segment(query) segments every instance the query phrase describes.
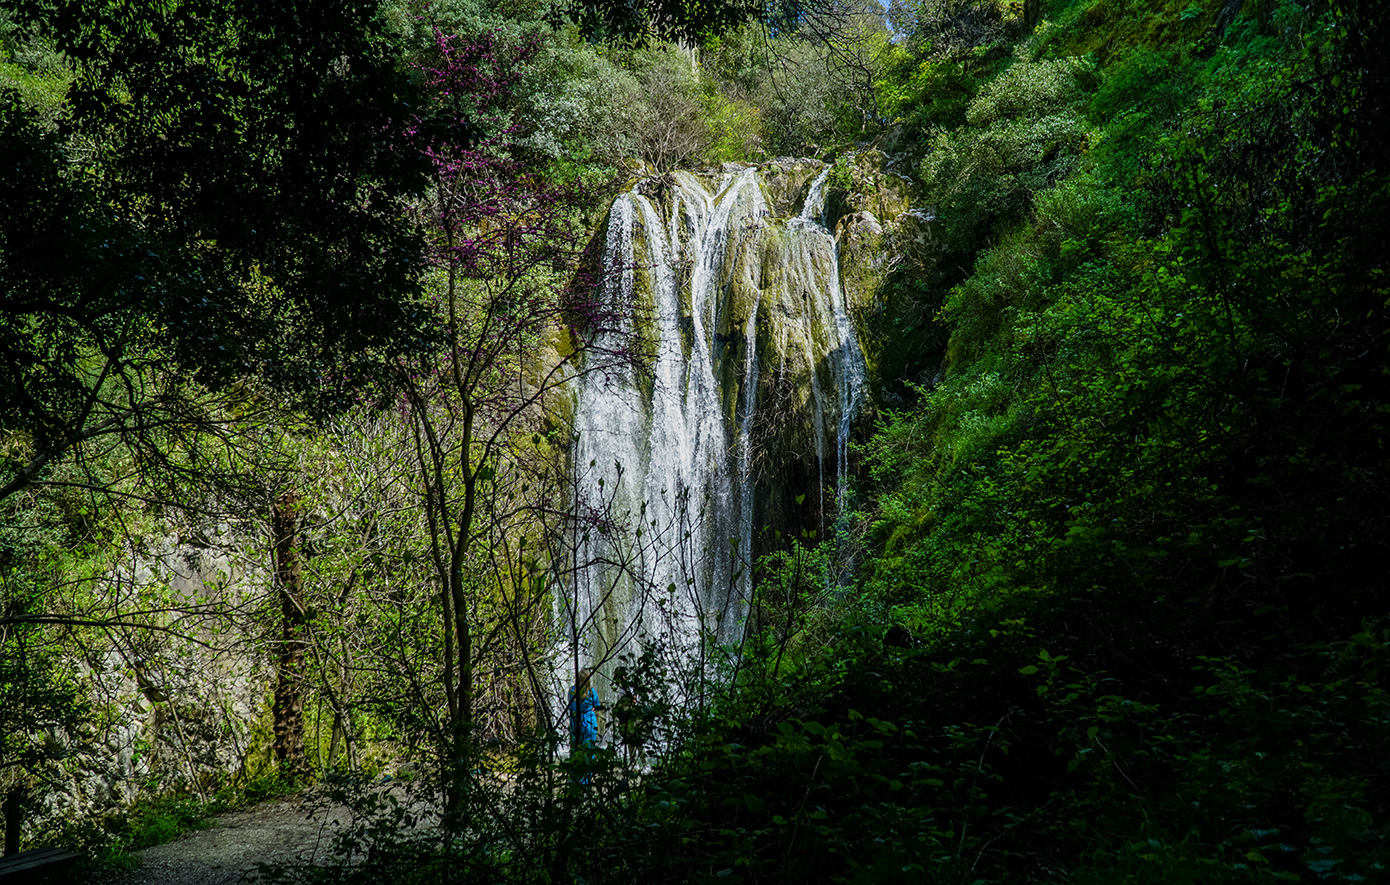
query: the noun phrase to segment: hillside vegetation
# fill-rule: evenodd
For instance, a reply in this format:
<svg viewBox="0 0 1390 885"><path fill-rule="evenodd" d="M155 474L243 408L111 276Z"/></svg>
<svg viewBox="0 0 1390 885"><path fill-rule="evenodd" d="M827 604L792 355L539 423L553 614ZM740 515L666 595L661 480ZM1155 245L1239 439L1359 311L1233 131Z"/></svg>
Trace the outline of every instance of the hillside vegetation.
<svg viewBox="0 0 1390 885"><path fill-rule="evenodd" d="M622 831L652 852L654 868L750 881L1133 882L1376 881L1385 876L1389 806L1386 588L1387 297L1384 12L1375 5L1102 3L1047 3L1035 29L1003 17L988 43L953 43L971 15L991 20L988 5L957 5L954 18L921 16L879 88L921 148L920 183L939 220L943 252L933 279L890 279L928 304L931 324L950 336L943 362L909 379L915 403L883 413L876 434L861 447L859 573L828 602L836 616L807 610L799 634L768 638L767 667L702 730L633 813L660 835Z"/></svg>

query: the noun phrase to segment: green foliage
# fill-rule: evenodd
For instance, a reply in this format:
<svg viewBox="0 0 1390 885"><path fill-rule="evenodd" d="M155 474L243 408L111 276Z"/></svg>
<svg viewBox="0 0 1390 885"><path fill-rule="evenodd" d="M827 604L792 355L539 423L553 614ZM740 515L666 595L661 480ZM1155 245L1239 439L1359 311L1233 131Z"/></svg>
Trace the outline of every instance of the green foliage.
<svg viewBox="0 0 1390 885"><path fill-rule="evenodd" d="M805 661L818 659L825 651L841 619L835 603L840 593L835 540L825 540L815 544L808 539L794 539L789 548L768 554L759 562L753 605L749 615L748 659L761 664L766 670L747 670L743 677L756 680L779 679L785 673L795 672Z"/></svg>
<svg viewBox="0 0 1390 885"><path fill-rule="evenodd" d="M701 48L703 68L731 95L747 96L756 93L765 86L768 73L775 63L775 47L766 38L765 31L751 23L703 42Z"/></svg>
<svg viewBox="0 0 1390 885"><path fill-rule="evenodd" d="M1191 60L1185 53L1142 49L1124 57L1105 69L1100 86L1091 98L1089 112L1095 122L1109 122L1126 113L1141 113L1161 121L1170 119L1188 105L1194 85Z"/></svg>
<svg viewBox="0 0 1390 885"><path fill-rule="evenodd" d="M1057 17L1057 29L1042 37L1051 52L1064 56L1094 55L1098 62L1109 65L1112 55L1125 56L1135 49L1198 48L1202 37L1208 33L1223 4L1216 3L1197 5L1184 0L1097 0L1094 2L1071 2L1064 5Z"/></svg>
<svg viewBox="0 0 1390 885"><path fill-rule="evenodd" d="M297 787L273 775L240 782L227 781L208 799L198 799L182 794L155 795L137 800L135 804L105 818L99 825L90 820L65 820L55 823L39 835L37 842L65 847L84 855L73 874L74 878L86 879L135 870L141 865L137 851L170 842L189 832L215 827L217 815L245 808L262 801L292 793Z"/></svg>
<svg viewBox="0 0 1390 885"><path fill-rule="evenodd" d="M25 782L40 775L46 765L66 755L68 735L76 733L89 714L89 706L74 675L64 668L44 627L37 624L11 621L30 613L38 600L33 592L21 592L7 581L0 599L0 632L0 770Z"/></svg>
<svg viewBox="0 0 1390 885"><path fill-rule="evenodd" d="M743 687L632 798L633 827L611 837L632 857L650 859L636 879L683 881L1175 882L1378 881L1390 862L1386 695L1385 513L1387 416L1385 220L1390 211L1384 118L1366 96L1385 94L1386 66L1373 47L1388 23L1376 4L1337 5L1321 24L1286 7L1271 32L1240 18L1207 42L1215 12L1160 3L1133 33L1102 3L1066 15L994 80L976 84L957 128L942 130L922 169L939 214L974 268L947 295L941 318L952 330L946 374L911 408L885 416L865 454L874 545L855 614L789 669L773 665L794 643L754 645ZM1046 56L1102 34L1112 42L1099 63ZM790 610L794 558L771 562L767 588ZM862 614L909 630L863 629ZM1042 138L1056 138L1058 155L1047 161Z"/></svg>
<svg viewBox="0 0 1390 885"><path fill-rule="evenodd" d="M631 72L612 57L580 39L577 30L565 29L546 41L518 88L518 116L523 128L519 143L553 160L564 158L612 167L636 152L635 136L641 130L637 117L643 102L642 85Z"/></svg>
<svg viewBox="0 0 1390 885"><path fill-rule="evenodd" d="M1307 113L1248 84L1272 82L1271 43L1216 54L1195 81L1221 85L1223 97L1167 140L1167 161L1146 160L1141 196L1122 200L1111 182L1131 185L1139 141L1112 141L1111 131L1133 126L1134 107L1157 109L1143 126L1152 138L1182 92L1152 78L1153 103L1141 84L1154 56L1141 56L1106 82L1092 107L1115 121L1097 140L1114 148L1086 173L1036 197L1031 222L982 255L973 275L948 296L944 315L952 322L951 373L920 410L890 423L875 456L880 481L905 480L883 500L883 587L897 597L909 576L944 599L970 598L1005 587L1145 580L1147 575L1189 568L1195 555L1219 563L1249 562L1247 546L1270 531L1249 508L1264 497L1257 484L1313 481L1223 465L1223 460L1272 426L1289 426L1289 399L1268 391L1274 365L1285 364L1285 381L1299 376L1293 353L1321 328L1295 291L1334 285L1338 293L1313 297L1369 311L1377 284L1365 269L1336 264L1359 252L1342 231L1362 229L1361 213L1381 211L1375 184L1361 193L1371 203L1343 202L1346 191L1328 184L1311 194L1291 180L1283 202L1247 189L1270 170L1298 168L1289 140L1268 124L1233 130L1230 120L1260 117L1292 121ZM1032 106L1028 91L1015 87L983 91L972 110L985 120L998 95ZM1339 244L1315 273L1305 273L1304 245L1324 236ZM1073 91L1042 83L1042 109ZM1312 527L1294 517L1285 527L1291 537ZM1155 223L1168 229L1155 239L1142 236ZM1297 220L1322 217L1311 230Z"/></svg>
<svg viewBox="0 0 1390 885"><path fill-rule="evenodd" d="M56 127L58 114L73 76L71 68L62 55L56 52L51 39L44 39L42 35L17 23L13 11L0 7L0 90L8 88L16 90L26 104L36 112L46 128Z"/></svg>
<svg viewBox="0 0 1390 885"><path fill-rule="evenodd" d="M1013 117L1043 118L1076 110L1084 101L1083 80L1091 75L1091 66L1083 61L1067 58L1030 61L1024 55L987 84L972 100L966 112L966 121L973 126L984 126Z"/></svg>
<svg viewBox="0 0 1390 885"><path fill-rule="evenodd" d="M343 787L365 816L339 840L342 867L277 871L292 881L1201 882L1380 881L1390 860L1390 718L1385 445L1390 438L1385 220L1390 210L1385 122L1384 11L1374 4L1333 4L1323 19L1289 4L1258 8L1212 35L1219 5L1104 1L1052 5L1057 23L1026 36L993 4L924 4L910 40L885 47L872 86L883 109L931 139L919 169L948 241L943 271L895 270L881 292L905 343L876 370L921 379L861 450L870 557L850 588L833 543L799 543L761 562L747 645L730 656L728 693L683 721L654 656L624 662L620 682L641 692L666 754L649 773L603 748L554 763L560 739L535 718L479 726L517 740L513 750L471 741L447 784L426 770L419 788L455 790L459 823L444 836L391 793ZM639 149L659 165L737 158L757 148L805 150L863 130L815 45L783 35L776 60L750 30L705 40L702 71L673 46L616 51L535 26L547 42L515 107L523 154L600 169ZM415 489L409 433L368 429L335 437L359 468L324 468L319 500L341 520L318 541L309 596L325 679L310 708L357 738L438 739L441 655L428 546L408 499ZM12 153L34 164L19 208L56 225L118 224L59 175L61 144L13 97L4 118ZM79 500L32 498L32 526L0 532L0 565L33 582L40 548L98 538ZM460 580L484 633L506 634L505 587L543 597L508 523L478 546L507 559L494 587L471 573ZM75 707L53 662L29 658L17 709L37 710L21 752ZM136 812L128 826L131 846L198 823L207 810L172 799ZM946 367L936 379L918 362L941 350L927 326L951 329ZM508 692L504 654L541 641L529 633L500 648L490 692ZM480 3L448 6L459 23L488 20ZM4 456L21 463L33 441L13 435ZM1012 28L1023 47L1011 56L1000 43ZM367 678L370 672L409 672L410 680ZM46 209L43 189L73 198ZM105 264L71 267L100 279Z"/></svg>
<svg viewBox="0 0 1390 885"><path fill-rule="evenodd" d="M760 147L772 155L800 156L821 154L826 149L873 135L879 122L877 84L887 82L881 72L893 65L894 48L883 35L881 13L845 6L831 20L833 26L778 29L771 34L756 26L746 26L705 42L701 60L705 70L730 100L757 112Z"/></svg>
<svg viewBox="0 0 1390 885"><path fill-rule="evenodd" d="M1390 742L1383 672L1390 646L1385 621L1366 622L1348 639L1307 644L1256 669L1224 656L1203 656L1160 674L1140 661L1111 658L1114 669L1101 667L1109 652L1065 631L1068 620L1119 615L1125 600L1092 592L1031 622L1006 611L988 613L915 650L888 645L880 631L846 631L830 653L790 678L764 681L734 696L636 789L622 796L596 850L579 867L587 881L763 881L988 883L1025 881L1254 882L1276 874L1354 882L1376 880L1386 864L1384 773L1366 777ZM1292 631L1286 612L1268 612L1264 627Z"/></svg>
<svg viewBox="0 0 1390 885"><path fill-rule="evenodd" d="M713 82L705 81L701 93L701 105L710 129L710 143L705 155L715 163L744 160L754 155L761 147L761 133L763 128L759 109L751 103L730 98L715 88Z"/></svg>
<svg viewBox="0 0 1390 885"><path fill-rule="evenodd" d="M925 200L945 220L948 235L956 248L971 248L990 226L1015 222L1030 207L1032 196L1074 171L1087 136L1079 111L1083 96L1080 80L1091 73L1088 64L1070 59L1030 61L1020 57L971 100L964 113L968 126L938 135L921 164Z"/></svg>
<svg viewBox="0 0 1390 885"><path fill-rule="evenodd" d="M690 164L705 155L710 146L712 133L701 107L700 76L691 58L673 44L640 49L633 57L634 74L641 86L642 101L636 121L637 129L635 136L640 156L662 172Z"/></svg>
<svg viewBox="0 0 1390 885"><path fill-rule="evenodd" d="M566 3L567 12L579 25L586 35L608 39L641 41L653 38L672 41L684 40L690 42L719 35L757 16L762 11L761 4L751 4L743 0L717 0L693 4L676 0L600 0L600 2Z"/></svg>
<svg viewBox="0 0 1390 885"><path fill-rule="evenodd" d="M124 832L119 836L127 850L132 851L168 842L187 831L205 829L213 825L212 808L186 797L166 797L138 805L127 815Z"/></svg>
<svg viewBox="0 0 1390 885"><path fill-rule="evenodd" d="M887 77L879 85L880 99L886 114L895 119L900 119L919 132L930 133L938 129L954 128L962 124L977 81L963 61L950 57L923 59L904 76Z"/></svg>
<svg viewBox="0 0 1390 885"><path fill-rule="evenodd" d="M427 336L427 309L417 302L419 241L398 199L423 187L425 169L417 151L401 150L408 122L399 107L415 95L372 4L357 4L342 15L289 22L276 12L241 3L200 7L151 3L102 11L79 4L15 2L16 21L47 35L76 71L56 141L27 123L12 92L4 97L3 146L7 167L26 167L22 176L6 176L0 286L16 309L5 314L6 363L19 371L5 374L4 424L32 430L41 448L85 431L84 393L101 375L98 352L120 367L149 355L214 388L250 376L308 405L343 407L346 386L333 393L323 383L330 376L359 383L375 374L383 355L420 347ZM157 397L142 378L131 406ZM72 155L81 156L80 175L65 175Z"/></svg>

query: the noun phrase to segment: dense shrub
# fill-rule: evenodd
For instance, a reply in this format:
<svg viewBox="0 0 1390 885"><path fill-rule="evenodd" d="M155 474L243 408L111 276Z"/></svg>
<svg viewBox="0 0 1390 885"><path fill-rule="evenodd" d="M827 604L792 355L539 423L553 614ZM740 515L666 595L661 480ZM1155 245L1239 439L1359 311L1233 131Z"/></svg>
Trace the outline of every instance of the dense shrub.
<svg viewBox="0 0 1390 885"><path fill-rule="evenodd" d="M574 29L567 29L545 43L519 87L520 121L525 130L518 143L553 159L566 158L612 165L636 152L636 134L641 130L639 113L643 103L643 86L630 70L626 70L582 40Z"/></svg>
<svg viewBox="0 0 1390 885"><path fill-rule="evenodd" d="M921 165L920 172L925 185L925 198L943 220L956 247L969 249L992 224L1017 220L1030 206L1033 195L1057 182L1075 169L1088 134L1079 111L1084 96L1077 78L1090 72L1085 64L1072 60L1031 61L1021 58L976 95L965 110L967 126L937 135Z"/></svg>

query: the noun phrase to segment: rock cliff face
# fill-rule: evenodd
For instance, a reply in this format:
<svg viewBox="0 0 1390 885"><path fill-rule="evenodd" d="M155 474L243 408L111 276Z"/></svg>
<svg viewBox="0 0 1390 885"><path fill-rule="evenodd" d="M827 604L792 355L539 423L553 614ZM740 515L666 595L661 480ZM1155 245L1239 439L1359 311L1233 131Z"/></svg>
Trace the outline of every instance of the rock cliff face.
<svg viewBox="0 0 1390 885"><path fill-rule="evenodd" d="M849 439L872 412L872 362L877 342L864 334L865 318L883 310L878 288L906 249L930 241L930 219L911 206L911 182L884 170L884 156L872 150L846 156L833 166L814 159L781 159L760 165L728 164L716 172L638 176L613 205L604 231L604 297L637 306L632 326L652 359L648 372L591 373L579 383L572 399L578 439L571 454L582 502L602 502L610 530L591 532L571 551L575 564L602 563L578 570L560 614L571 627L565 659L603 661L638 635L657 636L697 654L701 634L724 643L740 637L751 588L751 561L805 529L829 537L848 489ZM623 516L643 532L620 533Z"/></svg>
<svg viewBox="0 0 1390 885"><path fill-rule="evenodd" d="M172 614L123 616L101 636L66 645L67 663L75 682L85 688L93 712L73 733L55 730L44 733L44 762L38 767L37 804L28 811L24 832L31 833L64 820L98 819L139 799L177 791L196 795L242 769L258 739L256 731L266 709L270 679L265 655L255 647L255 637L239 634L224 615L244 607L269 580L244 556L248 543L225 525L212 527L191 539L170 535L148 550L130 555L126 564L101 580L111 611L143 613L156 608L220 614L217 618L182 617L176 625ZM175 628L169 632L129 626L144 622Z"/></svg>

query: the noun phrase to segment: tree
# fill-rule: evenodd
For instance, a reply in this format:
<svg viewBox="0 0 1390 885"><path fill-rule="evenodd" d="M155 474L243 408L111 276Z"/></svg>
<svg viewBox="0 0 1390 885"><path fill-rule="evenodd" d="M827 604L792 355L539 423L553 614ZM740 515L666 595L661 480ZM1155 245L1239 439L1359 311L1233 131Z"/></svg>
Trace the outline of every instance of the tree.
<svg viewBox="0 0 1390 885"><path fill-rule="evenodd" d="M302 687L306 641L305 634L309 620L304 597L299 538L300 495L288 489L275 500L272 517L273 553L277 594L281 610L281 633L273 709L275 754L281 767L290 777L303 777L307 768L303 744L303 692Z"/></svg>
<svg viewBox="0 0 1390 885"><path fill-rule="evenodd" d="M268 465L250 459L275 407L321 417L352 405L400 355L432 346L438 326L420 288L422 242L406 203L425 187L428 163L409 129L418 92L373 4L268 3L245 0L104 4L18 0L4 3L4 18L50 40L71 67L71 83L59 113L40 114L12 90L0 98L0 395L0 501L23 518L17 531L42 536L19 493L27 489L86 487L93 510L111 518L113 499L205 509L215 486L254 501ZM12 722L16 742L63 711L45 700L46 670L10 664L16 636L25 637L34 659L57 660L65 639L42 625L92 626L105 631L196 633L210 617L234 624L236 612L203 604L131 605L131 594L91 594L82 609L70 604L60 582L25 597L22 608L7 585L0 612L0 691L21 705ZM284 615L276 709L278 749L290 769L302 768L299 680L304 643L292 523L277 558Z"/></svg>
<svg viewBox="0 0 1390 885"><path fill-rule="evenodd" d="M47 133L14 92L5 94L0 119L0 158L17 172L0 183L0 286L6 305L0 325L0 428L26 437L27 453L0 473L0 499L36 480L51 461L95 439L114 437L180 476L190 477L194 431L218 430L206 394L251 383L315 414L342 408L394 357L427 346L434 325L419 292L421 240L401 201L424 187L426 166L420 151L410 149L410 109L416 93L371 3L286 5L255 0L205 0L176 4L142 2L97 7L74 0L17 0L11 5L21 23L49 34L77 71L59 131ZM169 458L170 447L182 447L185 460Z"/></svg>
<svg viewBox="0 0 1390 885"><path fill-rule="evenodd" d="M699 38L724 32L762 13L765 4L751 0L704 0L692 3L687 0L600 0L600 2L569 3L567 11L585 33L602 37L631 40L657 39L675 41L698 42Z"/></svg>
<svg viewBox="0 0 1390 885"><path fill-rule="evenodd" d="M256 500L267 464L253 458L258 430L272 420L265 404L321 416L349 406L401 354L431 346L437 325L420 289L422 241L405 201L425 187L428 164L410 129L418 87L403 68L374 3L293 5L234 0L109 5L20 0L6 4L23 26L50 39L73 66L74 78L55 132L12 91L0 102L0 162L17 173L0 179L0 428L7 442L0 466L0 501L35 483L82 484L100 492L107 506L115 495L205 509L212 486L228 487L241 501ZM303 655L302 625L296 617L292 537L276 557L285 618L277 701L278 749L293 768L300 767L297 674ZM130 468L118 479L94 465L115 451ZM82 469L57 478L52 468L66 457ZM107 612L104 623L124 623L122 612Z"/></svg>
<svg viewBox="0 0 1390 885"><path fill-rule="evenodd" d="M25 599L17 596L2 600L9 604L0 609L0 792L4 829L4 854L13 854L20 849L20 833L27 805L33 793L32 781L44 764L61 753L61 744L55 740L45 740L45 731L51 734L75 728L85 717L86 705L71 675L64 673L40 625L4 622L3 616L21 613Z"/></svg>
<svg viewBox="0 0 1390 885"><path fill-rule="evenodd" d="M842 83L847 93L839 97L859 118L857 124L860 132L871 132L882 124L883 118L876 95L875 84L882 74L883 63L881 58L889 41L884 11L880 3L861 0L820 0L800 8L796 24L807 39L824 49L827 74Z"/></svg>
<svg viewBox="0 0 1390 885"><path fill-rule="evenodd" d="M586 274L572 275L585 240L580 208L591 199L577 184L550 185L509 157L513 129L499 123L523 64L534 51L534 43L508 48L492 33L466 40L438 34L436 60L423 71L434 100L429 119L419 124L432 138L426 150L433 165L433 184L417 215L430 240L429 254L446 323L445 348L398 364L414 433L423 501L443 618L443 684L448 717L441 736L448 822L457 824L475 750L477 683L475 667L488 635L510 632L523 647L530 641L527 625L545 598L543 572L525 550L525 535L537 529L526 514L558 506L555 479L542 483L553 432L567 446L569 426L556 409L561 389L579 374L641 359L620 317L630 306L608 302ZM499 600L503 613L478 636L479 588ZM472 144L449 138L464 120L482 137ZM532 659L523 661L536 698L544 693ZM527 465L528 453L537 457L535 470Z"/></svg>
<svg viewBox="0 0 1390 885"><path fill-rule="evenodd" d="M636 61L637 75L642 87L641 117L636 136L642 157L663 173L688 165L707 151L712 135L710 124L704 117L698 94L698 74L686 56L673 47L639 51Z"/></svg>

